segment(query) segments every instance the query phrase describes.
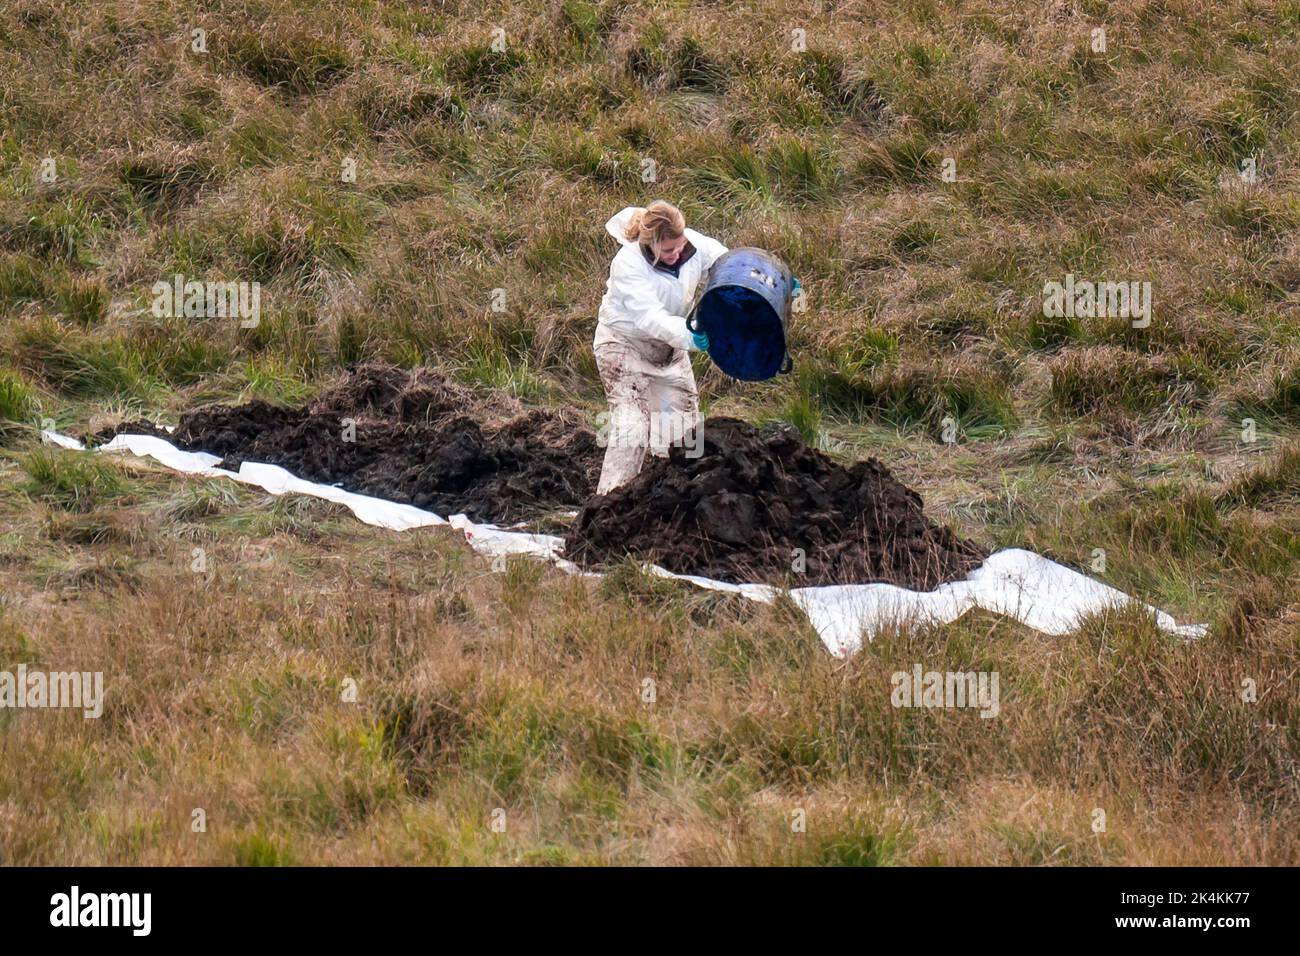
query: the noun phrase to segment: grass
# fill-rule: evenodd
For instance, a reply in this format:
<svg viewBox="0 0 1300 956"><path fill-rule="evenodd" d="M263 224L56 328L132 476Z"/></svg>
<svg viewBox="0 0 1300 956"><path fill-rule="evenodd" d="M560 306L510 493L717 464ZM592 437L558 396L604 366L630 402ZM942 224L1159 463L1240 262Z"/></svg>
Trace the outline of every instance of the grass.
<svg viewBox="0 0 1300 956"><path fill-rule="evenodd" d="M33 498L67 510L85 512L92 511L99 502L122 495L126 485L119 471L110 463L83 452L38 449L27 454L21 465L28 478L22 488Z"/></svg>
<svg viewBox="0 0 1300 956"><path fill-rule="evenodd" d="M1102 346L1064 352L1053 360L1050 366L1052 379L1051 392L1054 403L1064 412L1082 414L1102 412L1133 413L1155 413L1175 407L1188 407L1202 399L1205 388L1204 374L1195 364L1182 361L1179 355L1150 356L1113 347Z"/></svg>
<svg viewBox="0 0 1300 956"><path fill-rule="evenodd" d="M0 420L10 425L24 423L28 423L38 406L34 390L21 374L11 369L0 369Z"/></svg>
<svg viewBox="0 0 1300 956"><path fill-rule="evenodd" d="M1296 3L1084 4L1088 21L1052 23L1025 3L901 5L872 13L761 1L742 21L713 21L687 6L566 0L541 11L495 3L469 13L394 3L205 5L206 54L188 48L192 15L169 3L46 4L0 14L9 54L0 72L0 650L5 658L104 670L111 687L101 721L1 714L0 839L7 862L48 864L647 863L851 865L1300 863L1296 704L1300 367L1293 306L1300 284ZM1211 630L1190 647L1167 639L1143 613L1100 615L1051 640L989 614L883 635L848 663L830 660L797 608L749 604L648 576L632 562L593 582L520 560L496 570L446 531L378 532L329 507L40 445L38 418L89 431L127 416L172 422L195 402L255 398L301 403L350 363L370 358L438 366L475 385L597 412L603 400L589 345L612 246L601 225L622 206L662 196L681 204L693 228L785 257L812 303L789 323L794 374L765 384L732 383L700 359L695 366L710 412L786 422L836 457L877 457L924 497L928 513L991 545L1033 548ZM1006 694L1000 719L889 706L889 675L915 665L999 670ZM150 287L180 272L190 279L260 282L260 324L153 316ZM1042 315L1043 285L1064 278L1152 282L1153 324ZM1104 13L1110 49L1093 52L1088 30ZM807 30L803 50L773 22ZM1107 809L1108 832L1091 832L1094 808Z"/></svg>

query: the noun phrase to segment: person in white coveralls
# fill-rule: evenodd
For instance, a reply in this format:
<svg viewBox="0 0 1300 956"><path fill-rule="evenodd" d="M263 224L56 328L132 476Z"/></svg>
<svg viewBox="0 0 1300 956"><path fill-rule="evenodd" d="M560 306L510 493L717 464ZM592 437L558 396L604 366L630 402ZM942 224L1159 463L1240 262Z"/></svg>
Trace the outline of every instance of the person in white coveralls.
<svg viewBox="0 0 1300 956"><path fill-rule="evenodd" d="M724 244L686 227L683 213L670 203L656 200L647 207L627 207L606 222L606 230L623 245L611 262L606 292L600 305L593 349L609 404L607 444L597 492L603 495L639 474L647 450L658 456L667 456L670 445L683 442L699 423L698 393L689 356L691 350L708 351L708 337L688 331L685 318L699 284L716 259L728 251Z"/></svg>

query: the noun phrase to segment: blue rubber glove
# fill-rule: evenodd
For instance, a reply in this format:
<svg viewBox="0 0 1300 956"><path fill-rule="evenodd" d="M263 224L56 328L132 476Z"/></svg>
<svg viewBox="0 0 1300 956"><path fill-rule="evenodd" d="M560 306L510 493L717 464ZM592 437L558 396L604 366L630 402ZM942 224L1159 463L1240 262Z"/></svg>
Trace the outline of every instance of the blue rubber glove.
<svg viewBox="0 0 1300 956"><path fill-rule="evenodd" d="M692 340L694 348L700 351L707 352L710 346L709 340L706 334L702 332L692 333Z"/></svg>
<svg viewBox="0 0 1300 956"><path fill-rule="evenodd" d="M797 298L800 294L802 288L800 281L796 278L792 277L792 298Z"/></svg>

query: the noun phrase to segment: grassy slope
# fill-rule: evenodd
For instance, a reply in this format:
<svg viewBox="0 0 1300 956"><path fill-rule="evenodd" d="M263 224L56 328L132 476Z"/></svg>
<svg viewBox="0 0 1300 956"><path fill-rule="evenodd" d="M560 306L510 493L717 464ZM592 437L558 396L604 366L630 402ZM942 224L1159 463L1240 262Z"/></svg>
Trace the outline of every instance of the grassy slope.
<svg viewBox="0 0 1300 956"><path fill-rule="evenodd" d="M0 712L0 859L15 862L551 861L760 862L1300 862L1297 685L1300 608L1300 353L1297 164L1300 5L1290 2L751 4L745 17L711 5L566 2L507 7L273 3L170 3L26 4L0 23L0 664L105 670L111 698L104 719ZM298 400L354 358L438 364L472 382L599 408L589 341L609 253L603 218L649 194L678 200L698 229L778 251L792 263L814 305L793 327L797 374L778 383L744 387L699 367L712 410L790 420L837 454L882 456L943 516L990 543L1025 545L1085 567L1104 548L1108 581L1214 628L1195 648L1173 646L1138 617L1106 617L1059 641L986 616L885 637L848 663L832 663L792 607L751 607L622 572L593 585L526 563L496 574L445 532L377 533L327 508L37 448L32 422L84 425L239 395ZM892 710L888 674L916 664L1000 671L1004 716ZM1043 281L1064 276L1153 282L1156 320L1145 330L1114 320L1044 321L1037 304ZM152 317L149 286L173 275L262 281L263 324ZM1234 176L1246 156L1259 157L1256 185ZM958 444L939 441L945 416L962 426ZM187 49L192 28L207 29L207 54ZM1092 27L1106 27L1107 53L1088 50ZM506 28L507 53L490 51L492 25ZM1243 678L1258 683L1258 704L1238 699ZM808 53L789 50L792 29L807 30ZM191 833L192 808L207 810L208 832ZM39 181L42 158L56 159L57 182ZM507 811L504 836L487 827L495 807ZM359 682L358 703L339 700L347 677ZM356 183L339 181L344 158L357 159Z"/></svg>

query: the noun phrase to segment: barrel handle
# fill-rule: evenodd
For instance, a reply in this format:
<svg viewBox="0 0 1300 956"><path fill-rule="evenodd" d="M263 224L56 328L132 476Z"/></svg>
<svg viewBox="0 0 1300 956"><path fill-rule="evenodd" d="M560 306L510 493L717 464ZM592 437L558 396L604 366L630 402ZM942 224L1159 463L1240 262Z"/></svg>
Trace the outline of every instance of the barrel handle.
<svg viewBox="0 0 1300 956"><path fill-rule="evenodd" d="M793 359L787 350L784 360L778 374L789 374L793 368Z"/></svg>

